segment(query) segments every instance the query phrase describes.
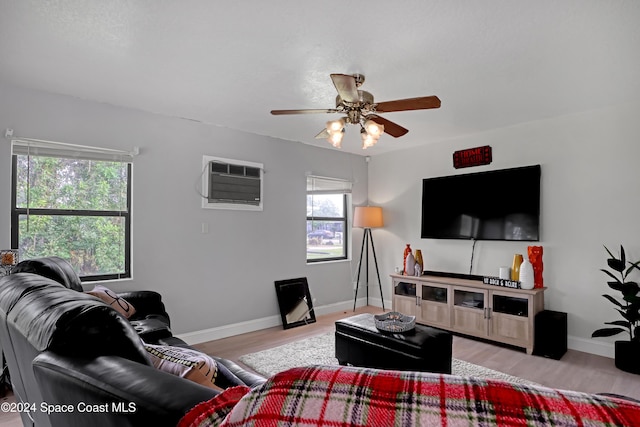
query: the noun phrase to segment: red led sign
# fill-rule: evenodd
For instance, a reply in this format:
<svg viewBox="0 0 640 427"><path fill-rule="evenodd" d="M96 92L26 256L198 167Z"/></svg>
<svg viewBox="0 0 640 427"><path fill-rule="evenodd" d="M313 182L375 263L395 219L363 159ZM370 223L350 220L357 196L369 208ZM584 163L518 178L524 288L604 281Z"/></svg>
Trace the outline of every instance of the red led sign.
<svg viewBox="0 0 640 427"><path fill-rule="evenodd" d="M484 146L480 147L472 148L457 151L453 153L453 164L456 169L460 168L484 165L490 164L492 161L492 153L491 146Z"/></svg>

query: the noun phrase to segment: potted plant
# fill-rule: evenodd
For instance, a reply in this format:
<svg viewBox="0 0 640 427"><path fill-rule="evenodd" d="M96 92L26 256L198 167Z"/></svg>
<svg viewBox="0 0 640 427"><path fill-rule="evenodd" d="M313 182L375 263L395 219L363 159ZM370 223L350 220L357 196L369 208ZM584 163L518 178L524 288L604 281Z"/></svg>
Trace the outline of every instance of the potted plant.
<svg viewBox="0 0 640 427"><path fill-rule="evenodd" d="M634 269L640 270L640 261L634 263L626 260L625 251L621 244L619 257L614 256L609 249L605 248L610 257L606 260L610 270L600 269L613 280L607 282L608 286L621 294L621 300L606 294L602 296L613 303L623 319L604 323L613 326L596 330L592 334L592 338L613 336L622 333L629 333L629 341L615 341L615 366L619 369L640 375L640 287L637 282L626 280Z"/></svg>

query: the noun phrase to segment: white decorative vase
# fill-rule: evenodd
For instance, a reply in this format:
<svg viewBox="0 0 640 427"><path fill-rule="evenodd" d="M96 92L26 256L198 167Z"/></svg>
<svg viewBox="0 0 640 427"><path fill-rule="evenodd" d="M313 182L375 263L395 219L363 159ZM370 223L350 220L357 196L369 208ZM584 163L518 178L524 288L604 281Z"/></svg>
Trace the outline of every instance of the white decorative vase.
<svg viewBox="0 0 640 427"><path fill-rule="evenodd" d="M524 258L522 263L520 267L519 278L520 284L522 289L533 289L535 285L534 280L534 274L533 267L530 261L526 258Z"/></svg>
<svg viewBox="0 0 640 427"><path fill-rule="evenodd" d="M415 259L412 253L407 254L406 263L406 275L411 276L415 275Z"/></svg>
<svg viewBox="0 0 640 427"><path fill-rule="evenodd" d="M422 267L420 263L416 262L415 264L414 271L414 275L418 277L422 276Z"/></svg>

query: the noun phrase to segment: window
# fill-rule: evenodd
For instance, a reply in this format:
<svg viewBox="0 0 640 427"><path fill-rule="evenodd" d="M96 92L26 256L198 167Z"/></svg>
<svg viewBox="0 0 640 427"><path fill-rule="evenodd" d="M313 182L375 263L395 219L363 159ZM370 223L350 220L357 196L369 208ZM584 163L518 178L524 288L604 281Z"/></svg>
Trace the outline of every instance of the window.
<svg viewBox="0 0 640 427"><path fill-rule="evenodd" d="M311 176L307 178L307 219L306 223L307 255L307 263L347 259L349 235L348 218L347 214L350 199L351 183L347 181L335 179Z"/></svg>
<svg viewBox="0 0 640 427"><path fill-rule="evenodd" d="M49 256L58 256L69 261L83 281L91 281L131 277L130 263L131 211L131 153L58 143L27 140L13 140L12 145L13 158L11 235L12 247L19 249L20 259L28 259Z"/></svg>

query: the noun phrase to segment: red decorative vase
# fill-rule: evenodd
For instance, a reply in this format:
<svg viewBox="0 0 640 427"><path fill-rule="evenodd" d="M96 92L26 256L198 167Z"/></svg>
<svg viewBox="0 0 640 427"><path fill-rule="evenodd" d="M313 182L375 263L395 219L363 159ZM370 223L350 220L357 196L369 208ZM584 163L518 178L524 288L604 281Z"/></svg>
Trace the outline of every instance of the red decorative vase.
<svg viewBox="0 0 640 427"><path fill-rule="evenodd" d="M534 288L540 288L544 287L543 280L543 246L528 246L527 250L529 259L533 267L534 273Z"/></svg>
<svg viewBox="0 0 640 427"><path fill-rule="evenodd" d="M410 244L406 244L406 247L404 251L403 266L403 274L405 275L407 274L406 263L407 257L412 251L410 247Z"/></svg>

